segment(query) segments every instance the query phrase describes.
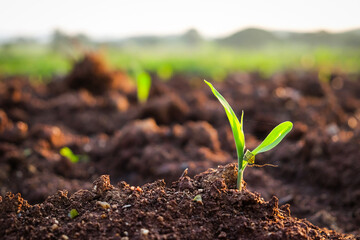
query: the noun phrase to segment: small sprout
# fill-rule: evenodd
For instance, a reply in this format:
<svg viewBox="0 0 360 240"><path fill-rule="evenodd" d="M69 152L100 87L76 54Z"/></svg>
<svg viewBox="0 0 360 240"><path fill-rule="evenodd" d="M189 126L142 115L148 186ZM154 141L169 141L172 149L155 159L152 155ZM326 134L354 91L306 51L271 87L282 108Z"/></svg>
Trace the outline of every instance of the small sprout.
<svg viewBox="0 0 360 240"><path fill-rule="evenodd" d="M293 126L292 122L287 121L282 123L275 127L260 145L252 151L247 150L244 156L245 144L245 138L243 130L243 117L244 113L242 110L241 120L240 122L231 107L222 95L214 88L212 84L204 80L208 85L211 89L213 93L217 98L220 102L224 108L230 124L234 137L236 147L237 151L238 163L238 172L237 187L240 191L242 189L242 185L243 173L247 165L254 165L255 161L255 156L259 153L265 152L270 150L279 144L282 140L291 130Z"/></svg>
<svg viewBox="0 0 360 240"><path fill-rule="evenodd" d="M78 163L79 161L83 162L87 162L89 161L89 157L86 155L78 155L73 153L71 149L67 147L62 147L64 148L61 148L59 153L64 157L65 157L70 160L70 162L74 163Z"/></svg>
<svg viewBox="0 0 360 240"><path fill-rule="evenodd" d="M139 103L144 103L147 101L149 94L152 80L150 75L146 72L143 69L137 62L132 62L132 63L129 70L129 75L134 79L135 79L137 87L137 99Z"/></svg>
<svg viewBox="0 0 360 240"><path fill-rule="evenodd" d="M79 215L78 211L75 209L71 209L71 210L68 214L68 216L72 219L73 219Z"/></svg>
<svg viewBox="0 0 360 240"><path fill-rule="evenodd" d="M144 103L147 101L149 94L151 86L151 76L147 73L143 71L140 72L136 74L137 92L137 96L138 100L140 103Z"/></svg>
<svg viewBox="0 0 360 240"><path fill-rule="evenodd" d="M202 203L200 204L204 203L202 202L202 198L200 194L199 194L195 196L193 200L194 201L198 203Z"/></svg>
<svg viewBox="0 0 360 240"><path fill-rule="evenodd" d="M71 149L67 147L64 147L60 149L60 155L64 156L65 157L71 161L73 163L77 163L79 160L79 156L73 153Z"/></svg>

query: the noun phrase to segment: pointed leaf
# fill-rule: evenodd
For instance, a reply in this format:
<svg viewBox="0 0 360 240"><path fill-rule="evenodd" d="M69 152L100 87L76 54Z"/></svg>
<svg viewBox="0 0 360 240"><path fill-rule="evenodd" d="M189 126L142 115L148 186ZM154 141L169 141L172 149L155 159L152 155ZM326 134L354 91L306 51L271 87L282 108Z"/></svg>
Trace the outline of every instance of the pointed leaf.
<svg viewBox="0 0 360 240"><path fill-rule="evenodd" d="M245 145L245 139L243 131L243 124L242 126L243 118L243 111L242 113L241 120L241 124L239 121L232 108L231 107L222 95L214 88L212 84L205 80L204 80L209 86L214 94L220 102L224 108L229 121L231 126L234 137L235 142L238 156L239 159L242 159L243 157Z"/></svg>
<svg viewBox="0 0 360 240"><path fill-rule="evenodd" d="M270 133L260 145L255 149L251 152L255 155L259 153L265 152L270 150L280 143L285 136L290 132L293 126L292 122L287 121L280 124L271 131Z"/></svg>

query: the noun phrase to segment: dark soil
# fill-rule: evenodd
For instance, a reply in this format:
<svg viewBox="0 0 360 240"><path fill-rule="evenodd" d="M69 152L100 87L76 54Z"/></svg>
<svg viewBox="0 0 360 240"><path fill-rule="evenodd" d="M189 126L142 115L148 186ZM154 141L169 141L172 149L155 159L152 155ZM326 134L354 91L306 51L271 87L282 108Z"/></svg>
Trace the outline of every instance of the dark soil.
<svg viewBox="0 0 360 240"><path fill-rule="evenodd" d="M126 230L131 238L140 238L141 228L149 230L147 238L192 238L209 239L214 238L235 239L239 237L244 239L279 238L299 239L320 237L331 238L322 234L332 234L334 240L341 236L315 227L305 220L291 218L284 206L289 203L292 217L306 218L315 225L360 236L360 107L360 77L341 73L333 74L328 84L319 81L316 72L287 72L265 79L256 74L232 74L222 83L214 84L238 113L245 110L244 123L247 147L252 150L278 123L288 120L294 122L294 130L275 150L257 156L256 164L272 163L279 167L247 168L245 178L249 190L259 192L266 201L247 191L240 193L225 184L215 187L220 191L212 197L210 186L205 187L200 174L194 180L179 178L187 167L190 177L220 165L236 162L236 151L230 127L222 107L202 80L177 74L167 83L159 81L155 75L148 103L137 104L135 88L125 73L110 70L100 55L90 54L74 65L74 69L64 79L56 79L48 84L32 84L25 78L15 77L1 78L0 87L0 193L3 197L0 209L3 228L0 235L8 228L7 236L48 236L58 239L63 233L73 239L77 231L81 239L85 231L94 233L94 238L124 236ZM110 174L113 185L122 180L137 187L150 182L134 195L137 206L123 209L131 200L129 186L123 183L104 194L80 189L91 189L91 183L104 174ZM75 153L86 155L88 160L74 164L58 153L65 145ZM95 201L109 201L111 209L103 219L95 220L103 214ZM81 216L72 220L65 216L76 205ZM150 215L156 210L169 217L163 224L156 220L158 215ZM191 200L203 189L203 205ZM31 207L18 196L6 192L20 193L31 204L42 203ZM60 224L54 233L49 227L56 223L49 221L54 217ZM244 200L252 202L250 209L240 210ZM180 189L185 179L192 188ZM18 230L19 226L29 223L28 229ZM277 202L273 196L278 196L281 210L277 210ZM68 198L63 189L74 195ZM160 195L163 201L154 202ZM115 204L118 208L118 213L111 206ZM157 179L165 179L167 186ZM21 216L14 214L20 208ZM169 208L167 202L176 204ZM283 226L280 230L271 226ZM250 220L256 225L251 227Z"/></svg>
<svg viewBox="0 0 360 240"><path fill-rule="evenodd" d="M91 190L80 190L69 197L67 191L59 191L38 205L31 206L18 195L7 194L0 203L1 214L0 223L0 234L9 238L18 238L26 236L27 239L155 239L353 239L352 235L344 235L317 227L305 220L297 219L290 216L289 204L279 208L276 196L267 202L259 196L245 189L241 192L232 188L236 185L237 167L233 164L215 170L211 169L192 178L184 176L167 188L165 182L160 180L145 185L141 188L130 186L124 182L119 182L116 187L112 186L108 175L104 175L95 181ZM79 215L73 218L68 215L72 209L76 209Z"/></svg>

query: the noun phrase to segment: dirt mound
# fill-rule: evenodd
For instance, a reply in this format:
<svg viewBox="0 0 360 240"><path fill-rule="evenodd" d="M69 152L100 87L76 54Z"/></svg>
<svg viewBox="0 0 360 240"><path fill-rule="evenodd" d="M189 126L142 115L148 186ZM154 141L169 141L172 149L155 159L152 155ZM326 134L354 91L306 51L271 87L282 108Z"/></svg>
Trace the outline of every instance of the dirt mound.
<svg viewBox="0 0 360 240"><path fill-rule="evenodd" d="M88 53L80 60L75 64L72 70L66 79L68 86L73 89L79 89L83 88L88 90L93 93L100 94L112 89L115 90L120 90L126 93L132 92L133 86L128 77L125 73L118 71L111 71L103 56L98 53Z"/></svg>
<svg viewBox="0 0 360 240"><path fill-rule="evenodd" d="M119 182L116 187L112 186L108 176L103 176L95 181L91 190L80 190L70 196L64 191L60 191L56 194L51 196L42 204L30 206L19 196L7 195L0 201L0 235L8 239L18 238L55 239L91 238L98 239L353 239L352 235L345 235L317 227L305 220L301 220L291 217L288 204L279 209L278 200L275 196L268 202L263 200L260 196L245 189L241 192L230 187L236 186L236 166L232 164L215 170L211 169L197 176L193 179L183 176L169 188L165 186L165 182L161 180L139 187L130 186L124 182Z"/></svg>

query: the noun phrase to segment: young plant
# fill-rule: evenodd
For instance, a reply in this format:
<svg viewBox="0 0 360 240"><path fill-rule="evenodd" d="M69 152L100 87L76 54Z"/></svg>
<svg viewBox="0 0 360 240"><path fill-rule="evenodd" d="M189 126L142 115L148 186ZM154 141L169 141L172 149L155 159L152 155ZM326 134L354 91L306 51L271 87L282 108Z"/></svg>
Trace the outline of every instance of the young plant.
<svg viewBox="0 0 360 240"><path fill-rule="evenodd" d="M147 73L143 71L136 73L137 92L137 96L138 100L140 103L144 103L147 101L149 94L151 86L151 76Z"/></svg>
<svg viewBox="0 0 360 240"><path fill-rule="evenodd" d="M64 148L61 148L59 153L64 157L65 157L71 161L69 162L76 163L81 162L79 161L85 162L89 161L89 157L86 155L78 155L73 153L71 149L67 147L62 147Z"/></svg>
<svg viewBox="0 0 360 240"><path fill-rule="evenodd" d="M143 69L140 64L139 64L135 61L130 64L129 74L131 78L135 80L137 89L137 99L139 103L144 103L147 101L150 91L152 80L150 75L145 71Z"/></svg>
<svg viewBox="0 0 360 240"><path fill-rule="evenodd" d="M243 130L243 117L244 113L242 110L241 120L240 122L231 107L222 95L214 88L212 84L204 80L208 85L211 89L213 93L217 98L220 102L224 108L230 124L234 137L236 147L237 151L238 164L238 168L237 189L242 190L243 173L248 164L252 166L255 162L255 156L259 153L265 152L270 150L279 144L284 137L290 132L293 126L291 122L287 121L280 124L274 128L261 144L252 151L249 150L248 149L244 155L245 145L245 138Z"/></svg>
<svg viewBox="0 0 360 240"><path fill-rule="evenodd" d="M68 159L73 163L75 163L79 162L79 156L73 153L71 149L67 147L64 147L60 149L60 155L62 155L62 156L67 158Z"/></svg>
<svg viewBox="0 0 360 240"><path fill-rule="evenodd" d="M75 209L71 209L69 213L68 212L68 216L72 219L77 218L75 217L79 216L79 214L77 210Z"/></svg>

